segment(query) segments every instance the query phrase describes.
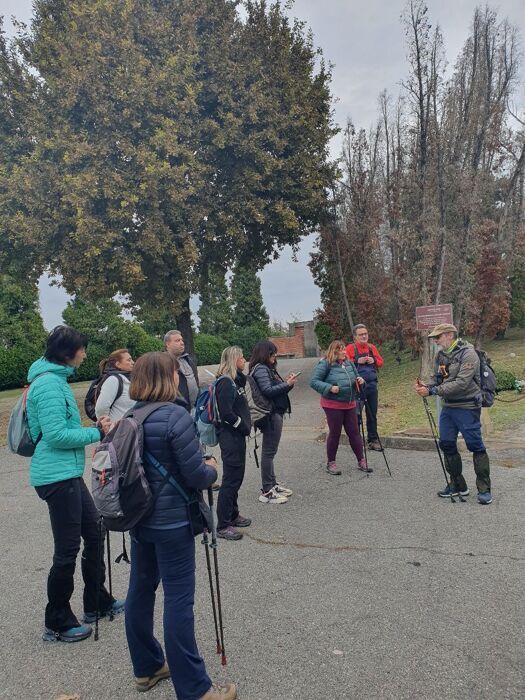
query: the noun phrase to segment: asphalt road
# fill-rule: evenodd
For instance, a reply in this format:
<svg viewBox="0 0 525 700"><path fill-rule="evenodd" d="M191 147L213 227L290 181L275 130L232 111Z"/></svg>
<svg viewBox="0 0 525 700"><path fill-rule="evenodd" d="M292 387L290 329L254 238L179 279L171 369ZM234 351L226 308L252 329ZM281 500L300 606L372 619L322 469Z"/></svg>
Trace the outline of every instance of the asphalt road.
<svg viewBox="0 0 525 700"><path fill-rule="evenodd" d="M295 491L287 505L271 506L258 503L259 474L251 458L240 496L243 514L254 518L241 543L221 543L219 551L228 666L223 670L216 655L204 552L198 551L196 623L198 641L211 678L236 680L241 700L454 699L513 699L525 696L524 517L524 454L493 456L493 505L480 507L472 494L463 505L436 498L443 481L435 453L388 451L393 478L388 477L381 454L370 455L374 473L368 477L357 471L349 448L342 445L338 461L345 472L338 478L324 473L324 445L315 441L322 421L316 396L306 387L312 360L282 362L283 369L304 370L293 394L294 412L286 426L276 466L279 479ZM78 693L83 700L136 698L121 617L101 624L100 640L68 645L41 642L46 578L52 551L47 509L27 483L28 461L0 449L0 523L2 643L0 647L0 699L54 700L62 693ZM113 584L116 595L125 595L128 566L113 564ZM175 697L172 685L165 680L149 693L151 700ZM162 593L157 604L157 630L162 637ZM81 588L79 576L73 606L81 614ZM464 469L471 489L475 486L471 462ZM117 552L118 536L112 535L113 557Z"/></svg>

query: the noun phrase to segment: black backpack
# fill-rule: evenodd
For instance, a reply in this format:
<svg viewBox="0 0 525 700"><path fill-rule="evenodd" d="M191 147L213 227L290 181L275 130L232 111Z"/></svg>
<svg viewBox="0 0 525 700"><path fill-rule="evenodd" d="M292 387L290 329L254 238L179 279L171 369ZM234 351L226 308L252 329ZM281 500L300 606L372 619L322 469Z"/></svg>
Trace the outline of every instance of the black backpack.
<svg viewBox="0 0 525 700"><path fill-rule="evenodd" d="M121 374L113 372L107 372L94 379L89 387L85 398L84 405L85 413L93 422L97 421L95 410L95 406L99 396L103 384L110 376L116 376L118 380L118 388L116 396L110 407L111 408L118 399L122 396L124 383Z"/></svg>
<svg viewBox="0 0 525 700"><path fill-rule="evenodd" d="M495 398L497 381L495 373L490 363L490 360L485 351L475 349L480 362L480 373L478 382L480 387L482 400L482 407L490 407L494 404Z"/></svg>

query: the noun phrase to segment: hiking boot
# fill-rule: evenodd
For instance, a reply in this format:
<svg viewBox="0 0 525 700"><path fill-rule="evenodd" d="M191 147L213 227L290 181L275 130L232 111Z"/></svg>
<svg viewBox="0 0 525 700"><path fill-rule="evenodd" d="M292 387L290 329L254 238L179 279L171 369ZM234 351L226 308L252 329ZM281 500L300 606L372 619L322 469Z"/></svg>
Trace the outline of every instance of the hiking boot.
<svg viewBox="0 0 525 700"><path fill-rule="evenodd" d="M485 505L492 503L492 498L491 493L487 491L488 492L484 492L478 493L477 499L480 504Z"/></svg>
<svg viewBox="0 0 525 700"><path fill-rule="evenodd" d="M237 692L235 684L231 683L224 686L219 686L213 685L204 696L201 697L200 700L236 700L237 696Z"/></svg>
<svg viewBox="0 0 525 700"><path fill-rule="evenodd" d="M328 461L326 468L326 472L332 475L340 475L342 474L341 470L338 469L335 461L330 461L329 463Z"/></svg>
<svg viewBox="0 0 525 700"><path fill-rule="evenodd" d="M373 440L368 443L368 449L374 451L383 451L380 443L376 440Z"/></svg>
<svg viewBox="0 0 525 700"><path fill-rule="evenodd" d="M277 483L273 488L273 491L279 495L288 498L293 495L293 491Z"/></svg>
<svg viewBox="0 0 525 700"><path fill-rule="evenodd" d="M147 677L135 677L135 683L136 689L140 692L144 692L148 691L156 685L161 680L170 678L170 671L168 666L165 662L162 667L155 673L151 676Z"/></svg>
<svg viewBox="0 0 525 700"><path fill-rule="evenodd" d="M366 461L363 457L363 459L359 461L358 462L357 468L361 471L369 473L370 473L374 472L372 468L368 466Z"/></svg>
<svg viewBox="0 0 525 700"><path fill-rule="evenodd" d="M44 632L42 636L42 640L51 642L58 641L69 643L81 641L91 636L92 632L91 626L85 624L73 627L61 632L57 632L46 627L44 628Z"/></svg>
<svg viewBox="0 0 525 700"><path fill-rule="evenodd" d="M217 530L217 536L224 539L231 541L236 541L242 539L243 537L242 533L237 532L232 526L228 526L228 527Z"/></svg>
<svg viewBox="0 0 525 700"><path fill-rule="evenodd" d="M238 515L233 524L235 528L236 527L248 527L251 525L252 521L251 519L243 517L244 516Z"/></svg>
<svg viewBox="0 0 525 700"><path fill-rule="evenodd" d="M470 492L468 488L462 489L455 485L449 483L445 488L438 492L438 496L445 498L459 496L459 495L464 496L468 496Z"/></svg>
<svg viewBox="0 0 525 700"><path fill-rule="evenodd" d="M114 616L118 615L124 611L125 607L125 599L119 599L114 601L109 609L100 612L98 617L101 619L108 617L112 614ZM84 623L92 624L96 622L96 612L85 612L83 618Z"/></svg>
<svg viewBox="0 0 525 700"><path fill-rule="evenodd" d="M262 492L258 499L261 503L282 504L286 503L288 500L288 498L275 492L274 487L267 492Z"/></svg>

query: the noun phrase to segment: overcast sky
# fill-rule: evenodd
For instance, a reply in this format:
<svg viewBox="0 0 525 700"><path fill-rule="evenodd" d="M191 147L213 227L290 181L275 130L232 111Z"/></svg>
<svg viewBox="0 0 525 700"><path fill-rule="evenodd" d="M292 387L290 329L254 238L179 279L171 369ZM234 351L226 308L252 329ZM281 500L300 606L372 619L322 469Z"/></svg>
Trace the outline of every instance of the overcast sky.
<svg viewBox="0 0 525 700"><path fill-rule="evenodd" d="M406 51L400 15L405 5L405 0L296 0L290 14L306 21L313 31L316 45L321 47L327 60L334 63L332 89L335 100L335 120L342 127L349 117L358 127L367 127L375 120L378 94L385 88L395 95L399 93L399 84L407 72ZM314 284L307 265L315 236L309 236L303 243L297 262L292 262L290 250L285 250L280 259L267 267L261 274L264 301L272 319L286 321L294 319L309 320L319 305L319 293ZM442 29L449 64L453 64L465 40L476 4L485 4L471 0L428 0L429 14L432 24L438 23ZM41 287L41 304L45 322L48 327L60 322L65 297L60 289L51 289L44 283ZM490 5L499 8L501 18L505 16L523 32L525 25L525 2L521 0L501 0ZM30 21L32 0L0 0L0 13L7 18L13 15L23 21ZM336 137L332 145L333 157L338 156L341 138ZM524 90L522 86L519 103L523 109ZM7 21L7 31L11 31L11 24Z"/></svg>

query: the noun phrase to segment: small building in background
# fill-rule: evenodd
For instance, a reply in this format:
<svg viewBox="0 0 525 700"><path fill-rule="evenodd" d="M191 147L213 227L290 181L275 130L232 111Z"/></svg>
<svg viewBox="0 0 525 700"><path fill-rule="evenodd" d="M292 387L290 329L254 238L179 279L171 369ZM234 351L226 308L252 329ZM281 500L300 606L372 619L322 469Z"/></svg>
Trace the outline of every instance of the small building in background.
<svg viewBox="0 0 525 700"><path fill-rule="evenodd" d="M319 355L320 351L314 329L315 325L315 320L309 321L298 321L289 324L289 332L288 336L272 337L268 339L274 343L277 348L277 353L278 357L302 358L307 357L315 357Z"/></svg>

